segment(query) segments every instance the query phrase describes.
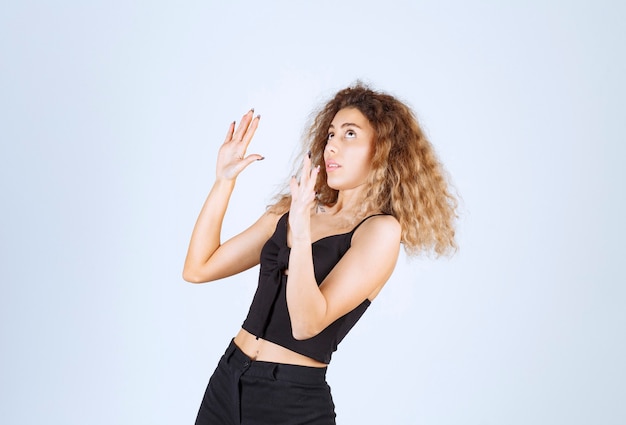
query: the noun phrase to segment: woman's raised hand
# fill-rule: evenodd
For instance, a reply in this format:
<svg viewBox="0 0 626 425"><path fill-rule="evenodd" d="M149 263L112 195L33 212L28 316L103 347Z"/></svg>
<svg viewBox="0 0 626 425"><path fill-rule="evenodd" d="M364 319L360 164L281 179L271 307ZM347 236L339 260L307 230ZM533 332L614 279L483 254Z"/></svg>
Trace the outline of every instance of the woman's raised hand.
<svg viewBox="0 0 626 425"><path fill-rule="evenodd" d="M310 156L308 154L304 159L299 183L294 175L290 181L291 203L289 218L289 222L293 237L309 235L310 231L310 212L316 198L315 187L320 168L320 166L312 167Z"/></svg>
<svg viewBox="0 0 626 425"><path fill-rule="evenodd" d="M233 180L252 162L264 159L264 157L258 154L252 154L245 156L249 144L259 124L260 115L254 116L254 110L252 109L243 116L235 131L235 122L231 123L223 143L219 150L216 171L216 178L219 180Z"/></svg>

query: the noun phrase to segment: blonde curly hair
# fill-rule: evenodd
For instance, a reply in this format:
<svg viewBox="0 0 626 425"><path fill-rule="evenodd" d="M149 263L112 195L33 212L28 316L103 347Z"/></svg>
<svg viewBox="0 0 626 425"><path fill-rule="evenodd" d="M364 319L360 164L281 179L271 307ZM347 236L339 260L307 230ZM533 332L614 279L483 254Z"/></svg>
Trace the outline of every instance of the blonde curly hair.
<svg viewBox="0 0 626 425"><path fill-rule="evenodd" d="M434 148L425 136L414 114L405 104L388 94L372 90L360 82L353 85L340 91L317 112L304 139L304 152L311 151L312 164L323 164L329 126L338 111L345 108L356 108L367 118L375 131L372 159L372 170L367 183L362 210L363 214L374 211L379 211L392 215L399 221L402 231L401 240L408 255L433 252L440 256L457 250L454 227L456 216L457 200L450 192L445 172L435 153ZM337 202L338 192L327 185L326 169L322 165L316 184L317 197L320 204L331 206ZM268 210L272 212L280 213L288 210L291 200L290 194L282 192Z"/></svg>

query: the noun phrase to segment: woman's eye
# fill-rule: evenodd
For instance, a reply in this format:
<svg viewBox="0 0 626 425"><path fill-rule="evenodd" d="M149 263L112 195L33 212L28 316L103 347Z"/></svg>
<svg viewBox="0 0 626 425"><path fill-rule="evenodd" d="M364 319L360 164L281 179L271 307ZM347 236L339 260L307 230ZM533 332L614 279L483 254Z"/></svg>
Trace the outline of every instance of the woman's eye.
<svg viewBox="0 0 626 425"><path fill-rule="evenodd" d="M352 138L356 137L356 133L354 131L350 130L346 132L346 137L351 138Z"/></svg>
<svg viewBox="0 0 626 425"><path fill-rule="evenodd" d="M330 140L334 135L333 133L329 133L327 136L327 140Z"/></svg>

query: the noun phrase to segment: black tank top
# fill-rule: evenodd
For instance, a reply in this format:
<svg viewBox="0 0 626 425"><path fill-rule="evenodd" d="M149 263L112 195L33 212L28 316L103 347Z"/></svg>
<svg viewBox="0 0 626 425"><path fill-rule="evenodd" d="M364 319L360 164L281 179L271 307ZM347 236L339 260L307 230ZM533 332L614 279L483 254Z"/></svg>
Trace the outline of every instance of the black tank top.
<svg viewBox="0 0 626 425"><path fill-rule="evenodd" d="M330 362L332 353L336 350L338 345L360 318L371 303L367 298L356 308L338 319L314 337L304 340L297 340L293 338L290 318L287 307L286 292L287 277L283 272L288 269L290 249L287 245L287 223L288 212L279 219L274 233L262 248L260 259L260 270L258 286L247 316L242 326L245 330L254 335L326 364ZM350 247L352 235L363 222L374 216L369 216L360 222L352 231L323 238L312 244L312 251L315 279L319 285L335 266Z"/></svg>

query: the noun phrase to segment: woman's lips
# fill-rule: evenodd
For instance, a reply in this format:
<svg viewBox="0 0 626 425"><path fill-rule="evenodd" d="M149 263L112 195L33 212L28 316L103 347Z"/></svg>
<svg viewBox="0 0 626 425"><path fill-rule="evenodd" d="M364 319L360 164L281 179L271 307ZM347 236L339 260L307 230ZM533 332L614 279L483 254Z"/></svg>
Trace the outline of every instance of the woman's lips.
<svg viewBox="0 0 626 425"><path fill-rule="evenodd" d="M331 172L341 167L341 166L334 161L330 160L331 161L326 161L326 167L325 167L327 172Z"/></svg>

